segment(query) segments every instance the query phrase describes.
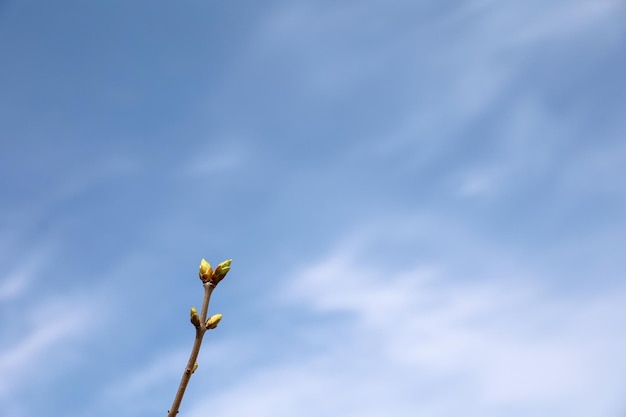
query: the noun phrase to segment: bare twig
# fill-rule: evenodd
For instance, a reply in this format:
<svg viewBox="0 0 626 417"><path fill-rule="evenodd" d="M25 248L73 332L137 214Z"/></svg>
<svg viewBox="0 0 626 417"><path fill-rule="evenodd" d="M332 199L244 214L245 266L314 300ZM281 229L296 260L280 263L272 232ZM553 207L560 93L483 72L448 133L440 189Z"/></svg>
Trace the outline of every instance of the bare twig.
<svg viewBox="0 0 626 417"><path fill-rule="evenodd" d="M192 375L198 367L197 360L200 349L205 332L216 327L221 318L221 314L217 314L211 317L207 320L208 309L210 300L212 293L216 286L226 275L230 269L231 259L219 264L214 272L209 263L203 259L201 262L199 275L204 287L204 296L200 315L199 317L195 308L191 308L191 321L196 329L194 344L186 367L183 373L180 384L173 402L172 406L168 412L168 417L175 417L178 413L186 388Z"/></svg>

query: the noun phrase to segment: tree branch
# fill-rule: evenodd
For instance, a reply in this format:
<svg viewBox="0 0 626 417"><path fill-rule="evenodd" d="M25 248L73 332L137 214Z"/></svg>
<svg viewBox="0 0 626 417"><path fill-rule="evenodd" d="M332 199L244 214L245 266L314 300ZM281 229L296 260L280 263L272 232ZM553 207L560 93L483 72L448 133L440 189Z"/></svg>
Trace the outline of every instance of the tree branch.
<svg viewBox="0 0 626 417"><path fill-rule="evenodd" d="M196 327L196 332L195 339L188 363L183 373L180 384L173 402L172 406L168 412L168 417L174 417L178 414L180 405L182 401L185 391L192 374L195 370L198 356L204 335L207 329L206 324L208 309L210 298L215 286L212 282L208 281L203 283L204 289L204 295L200 318L200 325Z"/></svg>

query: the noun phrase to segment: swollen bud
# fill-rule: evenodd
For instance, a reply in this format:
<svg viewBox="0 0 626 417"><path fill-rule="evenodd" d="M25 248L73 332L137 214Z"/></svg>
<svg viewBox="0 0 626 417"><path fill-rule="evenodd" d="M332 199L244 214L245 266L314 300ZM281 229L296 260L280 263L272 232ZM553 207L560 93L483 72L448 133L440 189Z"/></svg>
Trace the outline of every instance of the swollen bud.
<svg viewBox="0 0 626 417"><path fill-rule="evenodd" d="M215 285L217 285L226 275L229 271L231 267L232 258L221 263L217 266L210 279L211 282Z"/></svg>
<svg viewBox="0 0 626 417"><path fill-rule="evenodd" d="M197 361L194 365L193 369L192 370L192 375L198 368L198 364Z"/></svg>
<svg viewBox="0 0 626 417"><path fill-rule="evenodd" d="M209 329L215 329L222 318L222 314L215 314L208 319L206 323L206 328Z"/></svg>
<svg viewBox="0 0 626 417"><path fill-rule="evenodd" d="M210 264L203 258L201 261L199 269L199 275L200 279L204 282L208 282L211 278L213 274L213 270Z"/></svg>
<svg viewBox="0 0 626 417"><path fill-rule="evenodd" d="M190 311L190 320L193 325L197 328L200 326L200 320L199 316L195 307L192 307Z"/></svg>

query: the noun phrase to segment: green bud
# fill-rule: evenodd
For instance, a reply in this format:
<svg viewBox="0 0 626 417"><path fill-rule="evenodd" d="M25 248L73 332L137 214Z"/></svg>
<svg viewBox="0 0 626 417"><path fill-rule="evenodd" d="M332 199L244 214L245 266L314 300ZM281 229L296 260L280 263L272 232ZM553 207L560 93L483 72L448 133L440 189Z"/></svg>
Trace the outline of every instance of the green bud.
<svg viewBox="0 0 626 417"><path fill-rule="evenodd" d="M232 259L229 259L219 264L214 271L210 280L214 285L217 285L226 275L230 270L231 266Z"/></svg>
<svg viewBox="0 0 626 417"><path fill-rule="evenodd" d="M222 314L215 314L208 319L206 323L206 328L209 329L215 329L222 318Z"/></svg>
<svg viewBox="0 0 626 417"><path fill-rule="evenodd" d="M213 270L209 262L208 262L203 258L201 261L199 269L199 275L200 279L204 282L208 282L211 278L213 274Z"/></svg>
<svg viewBox="0 0 626 417"><path fill-rule="evenodd" d="M191 322L196 328L200 326L200 320L199 316L195 307L192 307L190 311L190 320Z"/></svg>
<svg viewBox="0 0 626 417"><path fill-rule="evenodd" d="M193 373L198 369L198 365L197 361L194 365L193 370L192 368L192 373Z"/></svg>

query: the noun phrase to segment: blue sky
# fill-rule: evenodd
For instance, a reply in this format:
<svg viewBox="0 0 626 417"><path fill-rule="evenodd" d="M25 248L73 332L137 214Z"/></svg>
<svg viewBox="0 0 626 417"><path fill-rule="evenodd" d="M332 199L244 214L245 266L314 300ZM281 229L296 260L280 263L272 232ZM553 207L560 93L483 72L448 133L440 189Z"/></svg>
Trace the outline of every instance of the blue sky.
<svg viewBox="0 0 626 417"><path fill-rule="evenodd" d="M4 1L0 6L0 404L6 416L164 416L170 406L194 338L187 312L203 298L197 268L202 256L214 264L232 257L232 271L214 293L210 312L225 315L218 329L208 333L180 413L184 417L299 416L415 417L620 416L626 412L626 256L626 36L624 3L618 0L335 1L56 1Z"/></svg>

